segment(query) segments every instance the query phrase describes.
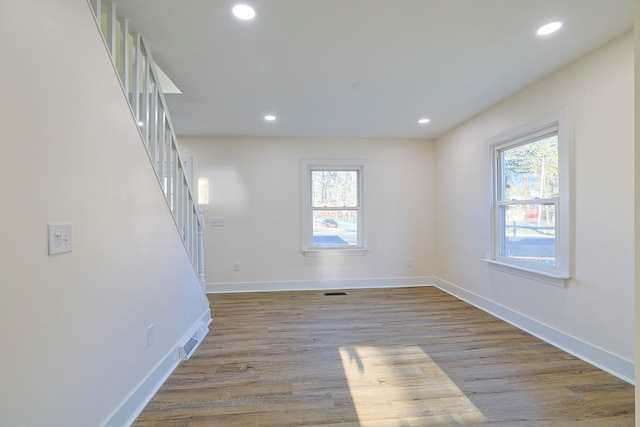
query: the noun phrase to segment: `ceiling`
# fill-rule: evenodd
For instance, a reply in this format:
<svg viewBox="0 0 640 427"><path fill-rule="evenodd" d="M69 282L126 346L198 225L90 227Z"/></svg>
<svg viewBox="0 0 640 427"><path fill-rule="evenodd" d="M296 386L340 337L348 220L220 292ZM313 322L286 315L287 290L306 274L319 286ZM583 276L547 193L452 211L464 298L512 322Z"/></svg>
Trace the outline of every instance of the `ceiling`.
<svg viewBox="0 0 640 427"><path fill-rule="evenodd" d="M515 92L633 28L633 0L245 0L257 10L253 21L240 21L230 13L234 0L116 0L118 13L129 18L131 28L145 37L156 62L183 93L166 96L177 135L414 138L429 139L439 136ZM534 34L538 26L554 20L563 20L564 27L552 36L541 37ZM278 117L271 123L262 118L269 113ZM417 124L423 116L432 119L428 125Z"/></svg>

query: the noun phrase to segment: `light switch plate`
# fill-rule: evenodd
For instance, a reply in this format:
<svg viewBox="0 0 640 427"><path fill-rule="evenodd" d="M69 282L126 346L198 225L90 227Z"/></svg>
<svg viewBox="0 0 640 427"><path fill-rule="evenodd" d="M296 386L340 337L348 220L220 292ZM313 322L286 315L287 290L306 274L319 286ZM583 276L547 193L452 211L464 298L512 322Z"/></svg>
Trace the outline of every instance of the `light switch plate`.
<svg viewBox="0 0 640 427"><path fill-rule="evenodd" d="M225 222L223 217L215 217L210 219L210 226L213 227L223 227L225 224Z"/></svg>
<svg viewBox="0 0 640 427"><path fill-rule="evenodd" d="M50 224L48 227L48 233L49 237L48 241L49 245L49 255L51 255L68 252L72 251L72 224L64 224L54 225Z"/></svg>
<svg viewBox="0 0 640 427"><path fill-rule="evenodd" d="M155 340L155 326L156 325L152 324L147 327L147 347L151 347L153 344Z"/></svg>

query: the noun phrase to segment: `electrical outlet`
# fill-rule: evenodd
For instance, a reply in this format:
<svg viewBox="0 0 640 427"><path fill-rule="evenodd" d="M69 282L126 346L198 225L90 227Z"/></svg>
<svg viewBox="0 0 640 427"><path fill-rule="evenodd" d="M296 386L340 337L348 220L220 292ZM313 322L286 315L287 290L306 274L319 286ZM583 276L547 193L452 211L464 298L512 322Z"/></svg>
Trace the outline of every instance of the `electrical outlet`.
<svg viewBox="0 0 640 427"><path fill-rule="evenodd" d="M408 267L412 267L413 265L412 260L411 258L407 258L406 262L406 266Z"/></svg>
<svg viewBox="0 0 640 427"><path fill-rule="evenodd" d="M240 262L234 262L233 266L233 270L236 271L240 271Z"/></svg>

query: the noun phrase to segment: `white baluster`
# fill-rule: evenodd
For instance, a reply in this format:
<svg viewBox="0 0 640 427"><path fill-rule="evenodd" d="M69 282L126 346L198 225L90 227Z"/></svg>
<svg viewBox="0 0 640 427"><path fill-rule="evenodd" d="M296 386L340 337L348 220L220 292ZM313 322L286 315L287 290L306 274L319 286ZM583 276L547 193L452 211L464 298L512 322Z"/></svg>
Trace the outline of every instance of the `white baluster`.
<svg viewBox="0 0 640 427"><path fill-rule="evenodd" d="M171 193L171 178L172 176L170 168L171 156L172 152L171 149L172 139L171 141L172 136L170 122L168 122L168 113L167 111L166 124L167 128L165 134L166 139L164 144L165 150L165 154L166 170L165 174L166 178L165 195L171 207L170 195Z"/></svg>
<svg viewBox="0 0 640 427"><path fill-rule="evenodd" d="M135 117L139 124L142 122L140 107L141 99L140 99L142 80L142 66L143 62L141 48L141 36L137 33L132 34L133 40L133 62L132 66L133 70L132 83L132 88L130 100Z"/></svg>
<svg viewBox="0 0 640 427"><path fill-rule="evenodd" d="M179 167L180 159L179 161L177 150L174 144L172 148L173 154L173 166L174 170L173 185L173 202L174 216L176 219L176 221L179 225L179 199L178 190L179 184L178 186L179 180Z"/></svg>
<svg viewBox="0 0 640 427"><path fill-rule="evenodd" d="M100 0L91 0L91 5L99 28L101 32L102 30L102 1Z"/></svg>
<svg viewBox="0 0 640 427"><path fill-rule="evenodd" d="M158 175L163 192L166 198L166 182L165 175L166 177L165 156L166 132L166 115L164 109L160 107L159 114L159 120L160 124L158 142L159 142L158 151Z"/></svg>
<svg viewBox="0 0 640 427"><path fill-rule="evenodd" d="M143 130L144 142L149 150L149 144L150 110L150 87L151 83L149 79L150 74L149 69L150 65L148 59L145 54L144 59L143 70L143 106L142 104L143 112Z"/></svg>
<svg viewBox="0 0 640 427"><path fill-rule="evenodd" d="M158 173L157 155L158 135L158 99L157 84L153 80L152 74L150 74L151 82L151 100L150 121L149 125L150 129L149 152L156 174Z"/></svg>
<svg viewBox="0 0 640 427"><path fill-rule="evenodd" d="M119 51L120 55L120 77L126 94L128 94L130 89L129 79L130 63L129 65L130 60L129 31L129 24L127 18L120 18L118 21L120 25L120 47Z"/></svg>
<svg viewBox="0 0 640 427"><path fill-rule="evenodd" d="M175 183L176 177L175 166L176 162L174 150L173 152L172 147L172 141L170 141L169 148L169 165L168 163L169 171L169 200L172 213L175 219L176 214L175 193Z"/></svg>
<svg viewBox="0 0 640 427"><path fill-rule="evenodd" d="M112 59L115 64L116 61L116 27L117 23L116 12L116 5L110 1L105 2L107 14L107 27L106 40Z"/></svg>

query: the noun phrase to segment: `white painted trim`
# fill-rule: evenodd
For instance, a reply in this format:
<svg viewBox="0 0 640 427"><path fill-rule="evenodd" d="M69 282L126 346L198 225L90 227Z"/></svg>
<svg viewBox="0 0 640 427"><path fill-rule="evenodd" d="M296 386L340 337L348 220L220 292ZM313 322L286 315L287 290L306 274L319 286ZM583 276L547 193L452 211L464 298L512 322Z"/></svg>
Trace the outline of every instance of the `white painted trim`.
<svg viewBox="0 0 640 427"><path fill-rule="evenodd" d="M328 280L302 281L267 282L225 283L209 283L207 286L207 293L232 293L255 292L289 291L312 290L358 289L376 288L414 287L423 286L433 286L434 282L434 277L406 277L404 278L386 278L364 279Z"/></svg>
<svg viewBox="0 0 640 427"><path fill-rule="evenodd" d="M185 335L181 337L165 356L149 373L106 419L101 425L104 427L118 427L131 425L175 369L180 364L179 348L183 343L197 331L207 327L212 322L210 309L208 307L199 320L198 319Z"/></svg>
<svg viewBox="0 0 640 427"><path fill-rule="evenodd" d="M510 263L505 263L490 259L483 259L481 260L487 262L490 268L500 271L516 275L548 284L558 287L566 288L569 277L560 276L558 275L541 271L529 269L520 266L516 267Z"/></svg>
<svg viewBox="0 0 640 427"><path fill-rule="evenodd" d="M368 254L368 248L343 249L331 248L326 249L310 249L302 251L304 255L309 257L330 256L364 256Z"/></svg>
<svg viewBox="0 0 640 427"><path fill-rule="evenodd" d="M369 230L368 219L368 201L366 179L368 167L368 161L364 159L330 158L328 159L302 159L301 164L301 250L305 256L320 256L316 252L325 251L330 252L338 249L362 251L358 253L354 252L353 255L367 255ZM313 231L311 197L311 170L325 170L357 170L359 174L358 186L359 198L357 210L359 224L357 234L358 246L348 248L338 247L317 247L313 245Z"/></svg>
<svg viewBox="0 0 640 427"><path fill-rule="evenodd" d="M510 267L510 269L502 268L503 272L516 274L564 288L567 284L561 281L541 280L545 277L571 278L571 252L572 230L571 226L573 199L573 157L573 133L571 125L571 107L565 108L517 128L488 139L490 151L491 190L490 194L491 208L491 246L488 258L495 266ZM499 151L541 137L550 132L557 132L558 144L558 174L560 192L556 206L556 266L548 266L526 262L500 255L499 248L501 229L499 206L506 201L499 200L501 194L499 177L501 173L499 163ZM535 271L540 275L534 276ZM539 204L539 199L534 201Z"/></svg>
<svg viewBox="0 0 640 427"><path fill-rule="evenodd" d="M434 285L438 288L538 338L570 354L631 384L635 384L634 377L635 362L623 358L557 329L524 315L451 283L438 278L434 278Z"/></svg>

